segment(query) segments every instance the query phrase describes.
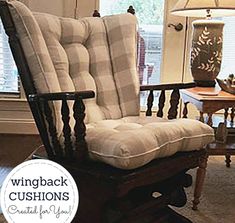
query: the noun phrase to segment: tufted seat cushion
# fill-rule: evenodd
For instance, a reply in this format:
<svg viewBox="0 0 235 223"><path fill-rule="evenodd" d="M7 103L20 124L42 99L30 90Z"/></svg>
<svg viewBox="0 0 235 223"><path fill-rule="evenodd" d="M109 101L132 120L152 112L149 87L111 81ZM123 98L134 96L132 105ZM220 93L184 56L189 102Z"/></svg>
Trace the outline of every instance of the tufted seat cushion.
<svg viewBox="0 0 235 223"><path fill-rule="evenodd" d="M158 158L170 156L179 151L188 151L199 150L214 139L214 134L213 129L209 127L209 126L195 120L185 119L170 120L154 117L141 117L127 117L117 120L105 120L87 125L87 134L86 139L88 143L89 154L92 159L101 161L122 169L132 169L143 166L152 160Z"/></svg>

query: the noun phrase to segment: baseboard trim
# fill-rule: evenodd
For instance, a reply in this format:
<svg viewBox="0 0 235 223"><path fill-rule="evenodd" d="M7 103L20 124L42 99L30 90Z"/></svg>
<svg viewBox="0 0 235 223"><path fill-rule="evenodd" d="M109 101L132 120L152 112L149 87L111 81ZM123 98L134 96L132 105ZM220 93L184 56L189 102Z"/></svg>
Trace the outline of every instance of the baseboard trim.
<svg viewBox="0 0 235 223"><path fill-rule="evenodd" d="M34 121L32 120L16 119L14 120L0 119L0 134L23 134L32 135L39 134L36 126Z"/></svg>

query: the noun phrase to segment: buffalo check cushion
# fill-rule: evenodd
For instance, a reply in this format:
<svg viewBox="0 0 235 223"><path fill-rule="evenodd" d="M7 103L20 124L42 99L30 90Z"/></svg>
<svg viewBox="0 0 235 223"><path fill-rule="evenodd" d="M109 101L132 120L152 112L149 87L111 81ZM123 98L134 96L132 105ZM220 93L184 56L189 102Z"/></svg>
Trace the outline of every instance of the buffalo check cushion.
<svg viewBox="0 0 235 223"><path fill-rule="evenodd" d="M155 159L170 156L180 151L188 151L199 150L209 143L214 140L214 133L212 128L198 121L189 119L182 119L170 120L154 117L131 117L127 117L117 120L105 120L95 123L89 124L87 127L87 139L89 152L92 159L101 161L122 169L133 169L144 165Z"/></svg>
<svg viewBox="0 0 235 223"><path fill-rule="evenodd" d="M136 54L137 56L136 47L136 37L137 23L136 19L133 15L127 14L119 14L121 15L108 16L103 18L106 27L110 50L110 55L113 69L113 73L117 89L119 96L121 110L124 117L130 115L139 115L139 76L137 75L136 64Z"/></svg>
<svg viewBox="0 0 235 223"><path fill-rule="evenodd" d="M8 3L26 59L28 63L37 92L44 93L89 90L93 90L96 96L92 99L85 100L86 110L87 140L90 157L95 160L104 162L121 169L131 169L143 166L154 159L173 155L179 151L187 151L198 150L215 139L213 129L206 125L197 121L182 119L170 121L164 119L144 117L139 117L139 82L136 67L136 28L137 24L136 17L130 14L124 14L99 18L85 18L77 20L68 18L63 18L41 13L32 13L24 4L14 0L9 0ZM59 110L60 106L59 101L51 104L56 125L59 136L62 131L62 123ZM74 121L71 117L71 125L73 130ZM71 113L72 118L72 105L69 105ZM65 143L60 139L61 144Z"/></svg>
<svg viewBox="0 0 235 223"><path fill-rule="evenodd" d="M86 109L86 123L107 119L116 119L131 115L139 115L139 88L138 77L136 69L136 19L134 15L126 14L101 18L85 18L77 20L68 18L64 18L42 13L32 13L26 6L15 0L9 1L11 13L17 29L28 63L35 65L29 67L38 92L43 93L73 91L92 90L96 93L96 97L85 101ZM127 29L129 34L125 34ZM116 53L115 49L119 49Z"/></svg>

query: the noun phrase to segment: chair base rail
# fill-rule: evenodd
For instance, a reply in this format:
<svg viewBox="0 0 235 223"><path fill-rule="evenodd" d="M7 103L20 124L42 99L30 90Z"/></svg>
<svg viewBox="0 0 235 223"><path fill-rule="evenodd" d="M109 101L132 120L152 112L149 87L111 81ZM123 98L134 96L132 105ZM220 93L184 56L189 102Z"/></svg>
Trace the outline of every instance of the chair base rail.
<svg viewBox="0 0 235 223"><path fill-rule="evenodd" d="M187 201L184 189L185 183L185 179L190 176L182 172L179 176L170 178L163 182L151 186L147 185L140 188L134 189L126 195L122 197L117 197L117 185L106 184L103 182L96 179L85 176L78 176L77 183L79 190L80 198L80 202L77 214L73 222L84 223L88 223L92 222L99 223L150 223L154 222L159 223L166 223L168 222L181 223L188 222L192 222L169 208L168 205L171 205L179 207L183 207ZM153 197L154 191L159 193L159 197ZM169 187L170 182L173 186Z"/></svg>

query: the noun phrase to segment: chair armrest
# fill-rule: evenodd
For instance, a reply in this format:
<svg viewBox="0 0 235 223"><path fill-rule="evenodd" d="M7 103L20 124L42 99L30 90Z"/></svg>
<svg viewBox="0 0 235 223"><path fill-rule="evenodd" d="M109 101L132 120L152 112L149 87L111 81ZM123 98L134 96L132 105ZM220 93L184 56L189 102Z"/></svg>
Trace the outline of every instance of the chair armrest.
<svg viewBox="0 0 235 223"><path fill-rule="evenodd" d="M159 90L172 90L179 89L179 90L181 89L192 88L196 86L197 85L193 82L189 82L191 83L173 83L167 84L151 85L141 85L140 87L140 91Z"/></svg>
<svg viewBox="0 0 235 223"><path fill-rule="evenodd" d="M28 99L31 107L34 112L39 116L35 119L39 127L40 132L42 136L44 145L50 158L59 162L67 160L77 159L77 161L81 162L85 161L88 155L87 145L85 139L86 131L86 127L84 122L85 116L85 104L83 103L83 99L93 98L96 94L92 91L80 91L76 92L59 92L55 93L33 94L29 95ZM63 126L62 130L62 134L58 131L56 123L60 118ZM55 101L63 101L60 103L56 104L57 109L56 113L53 105ZM70 127L70 119L74 117L75 125ZM64 137L64 147L61 143L59 137ZM74 139L75 141L73 146L72 132L74 128ZM74 100L73 105L70 103L68 103L68 100ZM72 115L70 109L74 110ZM61 106L61 109L58 109L58 106Z"/></svg>
<svg viewBox="0 0 235 223"><path fill-rule="evenodd" d="M165 103L166 98L165 91L169 90L172 91L170 99L170 108L168 112L168 119L173 119L177 117L178 111L178 106L180 98L180 90L183 89L195 87L197 85L193 82L189 82L191 83L172 83L168 84L150 85L144 85L140 86L140 91L149 91L149 95L147 101L147 108L146 115L151 117L152 113L152 109L154 98L154 90L157 91L161 91L158 104L158 109L157 116L159 117L163 117L163 110Z"/></svg>
<svg viewBox="0 0 235 223"><path fill-rule="evenodd" d="M95 97L95 93L92 91L79 91L77 92L63 92L51 93L33 94L29 95L29 101L34 101L40 99L44 99L48 101L59 100L71 100L82 99L86 99Z"/></svg>

